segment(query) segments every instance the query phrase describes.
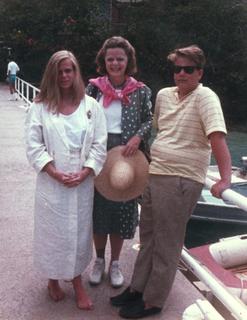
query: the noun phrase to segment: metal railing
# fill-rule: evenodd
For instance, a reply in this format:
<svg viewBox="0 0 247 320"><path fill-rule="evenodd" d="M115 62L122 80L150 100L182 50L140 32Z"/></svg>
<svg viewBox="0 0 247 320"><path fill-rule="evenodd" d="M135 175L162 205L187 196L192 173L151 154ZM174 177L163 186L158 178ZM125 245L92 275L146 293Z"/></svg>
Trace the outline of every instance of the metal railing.
<svg viewBox="0 0 247 320"><path fill-rule="evenodd" d="M27 104L27 106L28 108L33 101L33 100L39 92L40 90L31 84L18 77L16 77L15 87L18 94Z"/></svg>

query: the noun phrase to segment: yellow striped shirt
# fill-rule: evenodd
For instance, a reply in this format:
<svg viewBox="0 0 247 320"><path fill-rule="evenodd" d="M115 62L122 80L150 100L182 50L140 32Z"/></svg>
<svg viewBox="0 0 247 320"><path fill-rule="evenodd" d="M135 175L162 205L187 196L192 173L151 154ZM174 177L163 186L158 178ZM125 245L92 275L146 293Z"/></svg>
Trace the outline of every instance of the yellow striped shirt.
<svg viewBox="0 0 247 320"><path fill-rule="evenodd" d="M151 154L152 160L150 166L150 173L164 175L176 175L188 178L204 184L207 168L210 163L211 149L208 137L211 133L218 131L226 133L226 128L220 102L218 97L211 89L199 84L197 88L182 99L179 99L176 87L165 88L159 91L157 95L155 107L154 121L158 131L157 135L151 147Z"/></svg>

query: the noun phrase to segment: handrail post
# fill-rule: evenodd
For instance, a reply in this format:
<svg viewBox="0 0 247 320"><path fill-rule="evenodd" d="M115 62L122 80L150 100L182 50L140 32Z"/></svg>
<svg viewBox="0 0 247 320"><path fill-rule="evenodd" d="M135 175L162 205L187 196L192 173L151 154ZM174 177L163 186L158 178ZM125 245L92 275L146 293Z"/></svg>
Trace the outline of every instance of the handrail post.
<svg viewBox="0 0 247 320"><path fill-rule="evenodd" d="M29 86L27 86L26 91L26 95L28 102L29 100Z"/></svg>

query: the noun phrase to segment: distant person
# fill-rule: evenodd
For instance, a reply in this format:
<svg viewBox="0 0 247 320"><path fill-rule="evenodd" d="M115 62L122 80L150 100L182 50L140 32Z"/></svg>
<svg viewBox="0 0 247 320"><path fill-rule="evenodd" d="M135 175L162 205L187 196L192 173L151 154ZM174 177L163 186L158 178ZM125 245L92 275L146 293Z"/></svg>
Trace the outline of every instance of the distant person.
<svg viewBox="0 0 247 320"><path fill-rule="evenodd" d="M114 36L107 39L96 55L97 71L101 76L97 78L89 80L89 84L87 88L87 93L91 96L95 97L102 107L106 116L108 136L107 149L109 150L117 146L124 146L121 153L125 157L132 157L140 148L145 154L149 152L148 140L151 135L152 119L151 106L151 90L143 83L136 80L133 76L137 70L135 50L128 40L119 36ZM105 270L105 251L107 242L109 237L111 249L111 258L109 268L109 276L110 282L113 287L119 287L123 285L124 277L121 271L119 260L124 240L133 238L138 221L138 213L137 198L126 201L112 201L105 198L98 190L95 192L93 218L94 240L97 257L89 280L92 285L98 285L102 281Z"/></svg>
<svg viewBox="0 0 247 320"><path fill-rule="evenodd" d="M157 129L157 135L151 147L151 161L149 169L149 184L144 193L140 217L140 248L135 265L130 286L121 294L111 298L111 303L115 306L122 307L119 313L121 317L130 319L147 317L161 312L172 287L185 237L186 225L201 193L210 161L211 149L218 165L221 178L212 186L211 191L215 197L221 197L221 193L230 186L231 178L231 157L225 140L226 130L224 119L219 99L213 91L199 83L202 77L205 60L203 51L196 45L174 50L167 58L171 62L176 87L162 88L158 93L155 106L154 122Z"/></svg>
<svg viewBox="0 0 247 320"><path fill-rule="evenodd" d="M16 76L20 69L16 62L10 59L8 60L7 73L8 81L10 93L11 95L10 100L18 100L18 95L16 91L15 86Z"/></svg>
<svg viewBox="0 0 247 320"><path fill-rule="evenodd" d="M50 296L55 302L64 299L64 292L60 286L59 280L71 280L74 288L78 308L87 310L92 309L93 305L82 284L81 275L91 261L93 245L92 224L92 218L94 187L94 177L99 174L106 158L106 141L107 137L105 116L102 109L96 100L86 95L84 85L77 60L71 52L64 50L56 52L52 55L46 67L40 87L40 91L28 113L26 123L26 130L27 158L37 173L35 198L34 235L34 264L43 276L49 279L48 284L48 291Z"/></svg>

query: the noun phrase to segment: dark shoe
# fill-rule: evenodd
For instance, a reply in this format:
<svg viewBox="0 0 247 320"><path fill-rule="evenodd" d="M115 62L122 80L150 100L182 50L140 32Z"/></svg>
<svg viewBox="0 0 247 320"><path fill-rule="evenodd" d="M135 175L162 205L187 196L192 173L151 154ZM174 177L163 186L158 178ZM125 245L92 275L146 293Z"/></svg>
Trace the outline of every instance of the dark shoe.
<svg viewBox="0 0 247 320"><path fill-rule="evenodd" d="M116 296L110 298L110 301L113 306L119 307L124 306L130 303L137 302L135 301L141 300L142 296L142 293L136 291L132 292L130 291L130 287L127 287L122 293Z"/></svg>
<svg viewBox="0 0 247 320"><path fill-rule="evenodd" d="M152 307L145 309L145 304L143 300L140 300L135 303L137 304L128 305L124 306L120 309L119 314L122 318L133 319L137 319L146 317L154 315L160 313L162 309L158 307Z"/></svg>

